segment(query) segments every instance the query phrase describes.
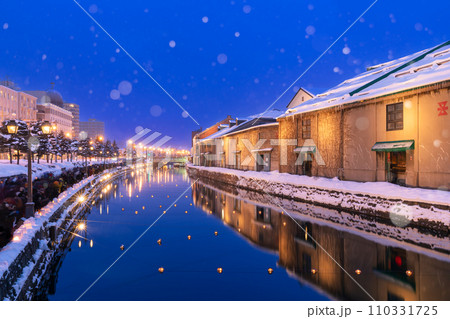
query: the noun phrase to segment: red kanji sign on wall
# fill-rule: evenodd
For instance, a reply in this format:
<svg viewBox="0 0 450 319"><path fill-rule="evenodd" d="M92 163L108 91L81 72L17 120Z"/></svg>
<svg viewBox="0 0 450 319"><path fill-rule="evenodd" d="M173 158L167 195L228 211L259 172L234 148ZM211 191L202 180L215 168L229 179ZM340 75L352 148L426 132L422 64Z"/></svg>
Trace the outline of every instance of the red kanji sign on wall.
<svg viewBox="0 0 450 319"><path fill-rule="evenodd" d="M448 110L447 101L442 101L444 102L438 102L439 107L436 109L439 111L438 116L441 116L448 115L447 110Z"/></svg>

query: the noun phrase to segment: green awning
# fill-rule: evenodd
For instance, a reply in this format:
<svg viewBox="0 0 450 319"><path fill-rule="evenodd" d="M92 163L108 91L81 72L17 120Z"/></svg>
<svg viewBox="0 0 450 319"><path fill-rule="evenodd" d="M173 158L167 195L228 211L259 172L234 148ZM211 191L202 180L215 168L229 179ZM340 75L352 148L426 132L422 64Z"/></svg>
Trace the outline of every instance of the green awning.
<svg viewBox="0 0 450 319"><path fill-rule="evenodd" d="M373 146L371 150L373 151L382 152L396 152L409 150L414 149L414 140L404 140L400 141L380 142L376 142L374 146Z"/></svg>
<svg viewBox="0 0 450 319"><path fill-rule="evenodd" d="M316 147L314 146L302 146L294 149L294 152L297 153L315 153L316 149Z"/></svg>

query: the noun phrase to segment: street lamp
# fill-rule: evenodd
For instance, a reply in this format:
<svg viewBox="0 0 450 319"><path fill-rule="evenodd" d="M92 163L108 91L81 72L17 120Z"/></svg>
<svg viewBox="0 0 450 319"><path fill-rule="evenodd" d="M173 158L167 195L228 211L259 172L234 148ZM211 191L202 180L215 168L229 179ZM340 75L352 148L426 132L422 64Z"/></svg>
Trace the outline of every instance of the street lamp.
<svg viewBox="0 0 450 319"><path fill-rule="evenodd" d="M7 125L7 130L9 134L17 134L18 130L18 126L15 121L10 121Z"/></svg>
<svg viewBox="0 0 450 319"><path fill-rule="evenodd" d="M25 209L25 218L34 217L34 207L35 205L33 201L32 175L32 154L31 147L29 146L27 147L28 173L28 181L27 186L28 190L27 195L27 201ZM18 130L18 124L13 121L7 124L7 129L9 134L17 134ZM46 120L41 126L41 131L46 135L50 133L50 125ZM31 139L31 133L29 128L27 134L27 139Z"/></svg>
<svg viewBox="0 0 450 319"><path fill-rule="evenodd" d="M47 121L46 121L42 124L41 128L42 132L46 135L50 134L51 132L51 126L49 122Z"/></svg>

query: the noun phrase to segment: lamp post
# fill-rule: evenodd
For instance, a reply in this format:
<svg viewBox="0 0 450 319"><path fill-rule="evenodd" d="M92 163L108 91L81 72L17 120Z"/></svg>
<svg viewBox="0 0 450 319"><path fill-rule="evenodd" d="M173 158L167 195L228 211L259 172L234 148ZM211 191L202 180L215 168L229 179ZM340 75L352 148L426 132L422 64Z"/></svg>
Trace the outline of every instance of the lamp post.
<svg viewBox="0 0 450 319"><path fill-rule="evenodd" d="M34 207L35 205L33 201L32 173L32 151L30 146L28 143L27 152L27 157L28 165L27 169L28 173L27 194L27 202L25 206L25 218L34 217ZM18 133L18 126L16 122L12 121L7 125L7 129L8 133L13 135ZM41 126L42 133L46 135L50 134L51 130L50 122L49 124L46 120ZM31 133L28 128L27 140L31 138Z"/></svg>

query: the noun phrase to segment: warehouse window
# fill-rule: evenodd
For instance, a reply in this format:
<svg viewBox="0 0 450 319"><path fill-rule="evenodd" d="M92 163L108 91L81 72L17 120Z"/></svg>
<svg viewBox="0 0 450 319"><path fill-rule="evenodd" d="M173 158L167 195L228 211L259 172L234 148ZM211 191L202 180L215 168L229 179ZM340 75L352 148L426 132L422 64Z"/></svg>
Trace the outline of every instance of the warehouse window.
<svg viewBox="0 0 450 319"><path fill-rule="evenodd" d="M303 120L302 121L302 138L305 139L310 139L311 137L311 119L305 119Z"/></svg>
<svg viewBox="0 0 450 319"><path fill-rule="evenodd" d="M403 102L399 102L401 103L390 104L386 106L386 127L387 131L400 130L404 129L403 128Z"/></svg>

